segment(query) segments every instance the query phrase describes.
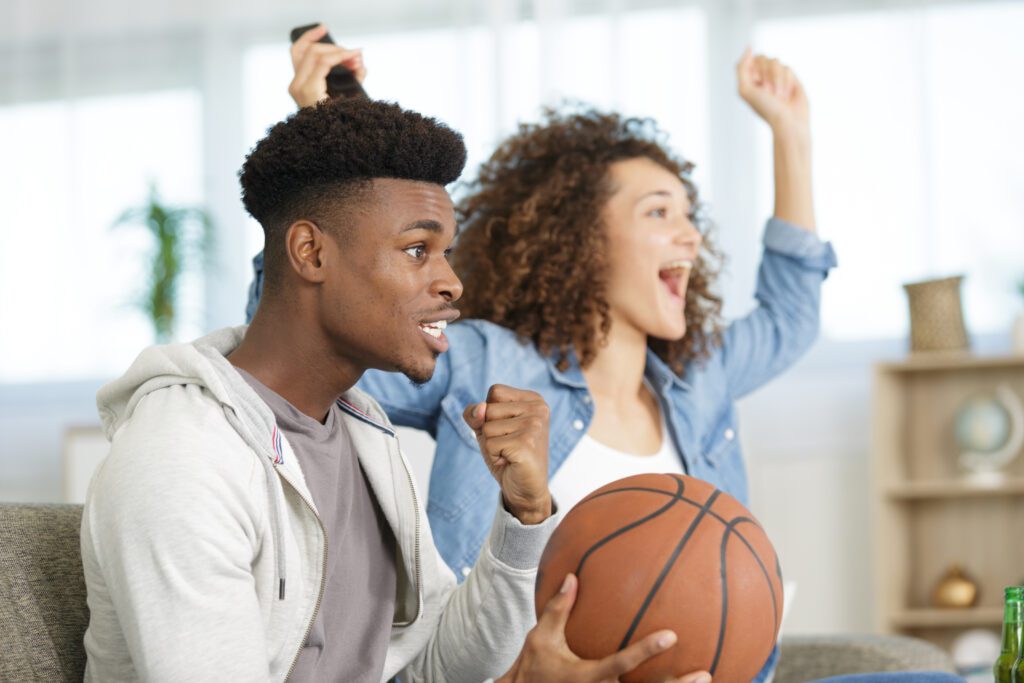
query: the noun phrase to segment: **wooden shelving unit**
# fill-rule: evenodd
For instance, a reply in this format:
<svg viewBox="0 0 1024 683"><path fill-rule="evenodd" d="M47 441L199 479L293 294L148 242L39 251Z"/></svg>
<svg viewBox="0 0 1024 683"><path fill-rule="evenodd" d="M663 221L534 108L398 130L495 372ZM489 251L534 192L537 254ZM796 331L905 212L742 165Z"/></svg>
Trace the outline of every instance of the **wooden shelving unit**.
<svg viewBox="0 0 1024 683"><path fill-rule="evenodd" d="M998 481L974 481L959 470L953 427L956 412L966 398L1005 383L1024 398L1024 356L980 357L958 353L913 356L904 361L878 364L875 369L872 427L873 506L876 624L881 632L902 633L925 638L945 647L965 628L989 628L997 632L1001 624L1003 587L1024 581L1024 456L1013 461ZM943 609L932 606L930 593L951 565L961 565L980 585L980 603L971 609Z"/></svg>

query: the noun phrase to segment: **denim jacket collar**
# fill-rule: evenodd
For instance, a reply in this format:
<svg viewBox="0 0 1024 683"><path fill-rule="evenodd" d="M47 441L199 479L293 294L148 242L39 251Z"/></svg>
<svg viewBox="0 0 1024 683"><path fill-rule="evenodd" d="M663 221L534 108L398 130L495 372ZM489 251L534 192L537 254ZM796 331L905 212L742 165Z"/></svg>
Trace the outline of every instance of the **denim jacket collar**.
<svg viewBox="0 0 1024 683"><path fill-rule="evenodd" d="M564 371L557 367L559 356L558 350L556 350L546 356L544 360L553 379L558 383L571 388L589 390L585 377L583 375L576 355L574 349L570 349L567 356L568 366Z"/></svg>
<svg viewBox="0 0 1024 683"><path fill-rule="evenodd" d="M649 347L646 352L646 364L645 375L663 396L672 385L684 391L691 391L691 385L673 372L669 366L656 355ZM558 383L576 389L589 389L581 369L574 349L570 349L567 356L568 366L564 371L557 368L558 352L553 352L544 359L552 378Z"/></svg>
<svg viewBox="0 0 1024 683"><path fill-rule="evenodd" d="M648 347L646 361L646 369L645 374L650 382L663 393L673 386L684 391L690 391L692 388L691 384L686 381L674 372L655 352Z"/></svg>

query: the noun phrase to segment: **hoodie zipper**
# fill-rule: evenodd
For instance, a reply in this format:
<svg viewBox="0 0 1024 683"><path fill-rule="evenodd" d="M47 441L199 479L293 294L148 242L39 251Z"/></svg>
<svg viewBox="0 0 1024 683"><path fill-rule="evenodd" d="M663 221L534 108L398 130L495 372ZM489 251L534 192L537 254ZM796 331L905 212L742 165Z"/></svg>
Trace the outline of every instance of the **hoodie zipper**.
<svg viewBox="0 0 1024 683"><path fill-rule="evenodd" d="M284 681L288 680L293 672L299 657L311 631L320 608L325 588L328 553L328 539L326 530L313 505L284 475L279 472L279 476L291 487L311 512L319 525L323 536L323 547L321 573L317 598L312 615L306 629L299 648L295 655L287 672ZM277 471L277 465L274 470Z"/></svg>
<svg viewBox="0 0 1024 683"><path fill-rule="evenodd" d="M407 627L414 623L420 616L423 608L422 577L420 554L420 510L416 490L411 472L405 459L399 450L398 456L406 473L409 486L413 501L415 521L414 528L414 561L415 587L417 595L417 613L410 621L394 626Z"/></svg>

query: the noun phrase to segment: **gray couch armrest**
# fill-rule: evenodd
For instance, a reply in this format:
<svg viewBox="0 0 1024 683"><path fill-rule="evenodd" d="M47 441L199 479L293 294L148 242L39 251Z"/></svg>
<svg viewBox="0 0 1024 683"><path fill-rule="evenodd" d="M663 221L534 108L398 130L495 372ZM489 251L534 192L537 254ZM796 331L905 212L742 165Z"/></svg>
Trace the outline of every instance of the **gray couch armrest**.
<svg viewBox="0 0 1024 683"><path fill-rule="evenodd" d="M889 671L931 671L956 672L949 654L936 646L919 639L901 636L859 635L835 636L791 636L782 638L779 663L772 683L801 683L837 675Z"/></svg>

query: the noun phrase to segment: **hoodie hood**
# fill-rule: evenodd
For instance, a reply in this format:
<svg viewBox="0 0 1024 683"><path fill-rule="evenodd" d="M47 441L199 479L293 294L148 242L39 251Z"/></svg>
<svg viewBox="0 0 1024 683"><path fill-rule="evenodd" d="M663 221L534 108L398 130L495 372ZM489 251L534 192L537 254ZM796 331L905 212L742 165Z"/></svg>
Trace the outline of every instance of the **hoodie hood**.
<svg viewBox="0 0 1024 683"><path fill-rule="evenodd" d="M266 472L267 492L277 555L276 560L280 599L284 598L286 568L283 545L284 495L275 468L284 463L284 444L272 412L226 358L241 342L248 326L218 330L191 343L148 347L140 354L122 377L100 388L96 398L98 411L108 440L131 418L140 401L150 393L172 386L185 385L200 385L220 403L229 423L253 451ZM307 499L311 499L300 469L294 466L288 468L289 479Z"/></svg>
<svg viewBox="0 0 1024 683"><path fill-rule="evenodd" d="M130 419L140 401L150 393L170 386L191 384L202 386L227 410L233 411L247 428L243 437L255 437L264 444L269 444L276 424L271 411L241 377L226 358L243 340L247 326L222 329L193 342L150 347L141 352L123 376L101 387L96 398L98 410L108 441L124 423Z"/></svg>

